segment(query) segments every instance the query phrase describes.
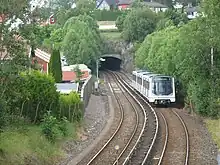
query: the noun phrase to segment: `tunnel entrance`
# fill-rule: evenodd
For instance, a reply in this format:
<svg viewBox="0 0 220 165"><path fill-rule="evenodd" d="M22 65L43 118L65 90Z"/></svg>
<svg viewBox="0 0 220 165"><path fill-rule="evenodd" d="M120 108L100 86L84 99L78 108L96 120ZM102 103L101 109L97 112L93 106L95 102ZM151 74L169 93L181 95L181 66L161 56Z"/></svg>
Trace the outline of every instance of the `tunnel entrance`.
<svg viewBox="0 0 220 165"><path fill-rule="evenodd" d="M100 70L104 70L106 69L114 71L120 70L121 61L122 60L114 57L101 57L106 60L101 62Z"/></svg>

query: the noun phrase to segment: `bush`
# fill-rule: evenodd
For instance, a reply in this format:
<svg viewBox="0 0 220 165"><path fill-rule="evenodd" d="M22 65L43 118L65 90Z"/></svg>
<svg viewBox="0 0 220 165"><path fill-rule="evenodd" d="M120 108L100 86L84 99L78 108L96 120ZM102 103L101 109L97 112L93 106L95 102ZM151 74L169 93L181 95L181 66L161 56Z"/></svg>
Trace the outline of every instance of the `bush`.
<svg viewBox="0 0 220 165"><path fill-rule="evenodd" d="M60 121L55 117L51 115L50 111L48 111L44 116L43 122L41 123L42 131L42 132L49 141L53 142L61 136L67 136L68 134L68 130L67 126L68 122L65 117L60 120Z"/></svg>
<svg viewBox="0 0 220 165"><path fill-rule="evenodd" d="M25 118L29 118L32 123L40 122L46 112L51 109L51 111L52 109L54 114L57 114L57 108L59 105L59 95L56 91L55 83L54 78L50 76L42 73L38 71L33 71L29 72L22 72L13 83L13 89L14 89L13 93L11 93L8 106L9 106L10 110L10 115L24 116Z"/></svg>
<svg viewBox="0 0 220 165"><path fill-rule="evenodd" d="M98 10L94 11L93 15L96 20L101 21L116 21L117 18L123 14L127 14L128 12L128 11L112 10Z"/></svg>
<svg viewBox="0 0 220 165"><path fill-rule="evenodd" d="M74 92L72 92L68 95L60 95L60 118L65 117L71 122L80 122L83 116L82 107L83 107L78 93Z"/></svg>

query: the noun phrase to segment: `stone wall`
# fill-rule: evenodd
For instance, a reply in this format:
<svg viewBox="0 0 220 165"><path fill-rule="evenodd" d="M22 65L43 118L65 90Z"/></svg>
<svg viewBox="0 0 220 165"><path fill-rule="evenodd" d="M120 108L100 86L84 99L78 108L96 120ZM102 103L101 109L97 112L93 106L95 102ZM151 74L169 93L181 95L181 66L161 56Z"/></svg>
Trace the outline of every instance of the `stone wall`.
<svg viewBox="0 0 220 165"><path fill-rule="evenodd" d="M131 73L134 67L134 47L131 43L127 43L124 41L116 40L106 40L105 43L105 53L109 54L113 53L116 54L120 54L122 59L122 61L121 68L126 71Z"/></svg>

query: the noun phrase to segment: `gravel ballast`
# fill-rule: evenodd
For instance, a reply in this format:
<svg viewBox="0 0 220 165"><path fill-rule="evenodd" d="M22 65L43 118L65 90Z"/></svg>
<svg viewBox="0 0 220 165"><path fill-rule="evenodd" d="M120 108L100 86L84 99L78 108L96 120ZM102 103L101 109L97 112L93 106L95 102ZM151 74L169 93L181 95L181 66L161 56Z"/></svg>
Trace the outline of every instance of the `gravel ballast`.
<svg viewBox="0 0 220 165"><path fill-rule="evenodd" d="M95 94L91 95L89 103L85 111L84 116L84 125L83 129L80 133L79 138L79 140L75 141L69 141L65 144L64 149L67 155L65 160L60 163L59 165L73 165L80 161L87 153L90 148L91 151L97 141L101 140L100 138L96 138L102 133L108 131L103 129L108 129L112 123L111 122L110 120L113 120L114 116L113 108L110 110L108 101L111 101L109 97L108 95L107 97L107 89L104 84L100 86L100 92Z"/></svg>

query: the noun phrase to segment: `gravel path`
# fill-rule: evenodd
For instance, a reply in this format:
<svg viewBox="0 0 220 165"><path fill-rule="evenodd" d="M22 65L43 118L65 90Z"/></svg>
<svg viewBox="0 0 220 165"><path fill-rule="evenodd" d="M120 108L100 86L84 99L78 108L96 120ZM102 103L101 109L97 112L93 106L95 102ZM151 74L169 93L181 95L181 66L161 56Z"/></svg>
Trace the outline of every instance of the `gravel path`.
<svg viewBox="0 0 220 165"><path fill-rule="evenodd" d="M88 154L108 131L112 123L114 116L114 110L112 106L108 103L112 101L111 100L110 96L106 96L108 95L107 90L105 84L101 84L103 85L100 85L100 93L95 95L96 94L91 95L89 103L85 111L84 118L84 125L83 129L80 133L79 137L80 139L76 141L69 141L65 144L64 148L67 155L65 160L58 165L73 165L82 160L84 156Z"/></svg>

